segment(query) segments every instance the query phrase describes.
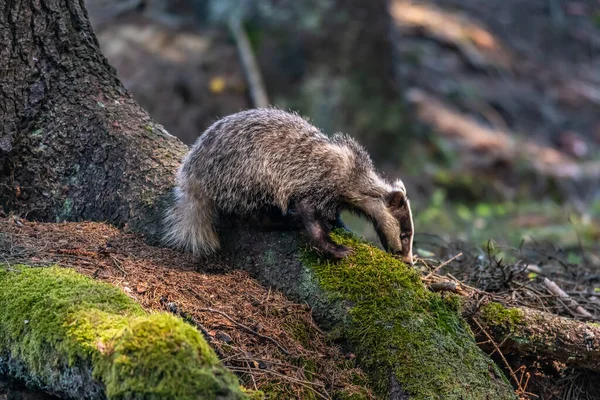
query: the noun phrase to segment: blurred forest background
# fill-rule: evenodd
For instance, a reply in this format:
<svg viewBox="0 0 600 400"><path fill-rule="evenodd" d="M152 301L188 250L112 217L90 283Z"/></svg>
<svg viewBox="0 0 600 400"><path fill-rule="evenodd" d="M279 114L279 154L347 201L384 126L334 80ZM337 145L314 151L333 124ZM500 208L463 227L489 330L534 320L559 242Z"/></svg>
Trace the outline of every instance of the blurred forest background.
<svg viewBox="0 0 600 400"><path fill-rule="evenodd" d="M299 111L327 133L345 131L366 145L378 167L390 177L399 176L406 181L414 209L419 255L432 255L429 247L461 240L484 252L491 247L518 250L521 257L525 246L535 247L529 254L538 265L558 257L561 263L585 264L590 268L600 268L600 258L594 247L600 236L600 2L552 0L368 0L247 0L87 0L88 11L104 54L141 105L171 133L190 145L218 117L253 106L246 70L238 54L239 41L232 33L232 19L241 23L256 58L270 104ZM373 234L356 219L349 223L368 237Z"/></svg>

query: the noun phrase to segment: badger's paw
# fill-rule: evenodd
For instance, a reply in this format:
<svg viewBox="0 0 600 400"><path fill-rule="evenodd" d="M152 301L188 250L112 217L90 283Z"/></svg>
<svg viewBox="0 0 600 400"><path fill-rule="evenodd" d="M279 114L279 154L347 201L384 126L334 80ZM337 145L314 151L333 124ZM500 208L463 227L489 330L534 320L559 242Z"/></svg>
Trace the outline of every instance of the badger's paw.
<svg viewBox="0 0 600 400"><path fill-rule="evenodd" d="M330 257L334 259L339 260L350 256L355 253L354 252L351 248L345 246L339 245L335 245L335 246L331 248L328 252Z"/></svg>

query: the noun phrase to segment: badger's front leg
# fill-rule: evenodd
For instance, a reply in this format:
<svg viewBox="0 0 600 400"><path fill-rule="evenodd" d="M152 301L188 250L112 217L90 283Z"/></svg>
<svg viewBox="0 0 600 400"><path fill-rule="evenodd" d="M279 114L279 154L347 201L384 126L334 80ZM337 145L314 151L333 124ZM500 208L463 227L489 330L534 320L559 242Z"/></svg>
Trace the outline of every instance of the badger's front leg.
<svg viewBox="0 0 600 400"><path fill-rule="evenodd" d="M297 211L309 235L312 244L321 252L328 257L335 259L342 259L352 254L352 250L349 248L335 243L329 236L330 231L326 219L322 218L308 200L303 200L298 203Z"/></svg>

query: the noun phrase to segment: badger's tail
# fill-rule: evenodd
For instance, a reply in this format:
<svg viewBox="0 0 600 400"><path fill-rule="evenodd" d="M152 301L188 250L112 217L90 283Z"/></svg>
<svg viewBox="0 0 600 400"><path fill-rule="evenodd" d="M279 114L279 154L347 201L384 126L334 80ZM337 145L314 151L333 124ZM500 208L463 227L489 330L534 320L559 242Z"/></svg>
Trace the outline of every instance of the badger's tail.
<svg viewBox="0 0 600 400"><path fill-rule="evenodd" d="M214 225L215 209L212 201L200 199L183 192L178 188L174 190L175 200L172 206L166 210L164 221L164 225L163 242L168 246L190 251L194 254L209 254L219 249L220 245L218 237Z"/></svg>

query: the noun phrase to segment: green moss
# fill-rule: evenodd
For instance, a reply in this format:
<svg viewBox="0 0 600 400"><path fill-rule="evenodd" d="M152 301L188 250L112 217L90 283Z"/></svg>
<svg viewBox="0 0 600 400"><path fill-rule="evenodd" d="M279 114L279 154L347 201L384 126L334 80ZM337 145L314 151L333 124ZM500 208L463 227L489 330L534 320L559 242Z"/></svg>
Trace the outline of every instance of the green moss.
<svg viewBox="0 0 600 400"><path fill-rule="evenodd" d="M295 315L289 315L283 318L282 325L283 329L291 335L295 339L303 345L306 349L313 350L315 349L315 341L318 335L318 331L313 327L306 323L304 320L300 319Z"/></svg>
<svg viewBox="0 0 600 400"><path fill-rule="evenodd" d="M105 385L106 394L109 399L147 398L152 399L238 399L247 398L238 386L237 379L222 366L216 356L198 332L180 319L165 313L149 314L117 288L88 278L72 270L55 267L35 268L14 265L10 270L0 269L0 352L23 364L29 373L50 386L58 371L91 363L94 377Z"/></svg>
<svg viewBox="0 0 600 400"><path fill-rule="evenodd" d="M265 393L261 390L250 390L243 388L242 387L242 391L248 396L250 400L264 400L267 398L266 397Z"/></svg>
<svg viewBox="0 0 600 400"><path fill-rule="evenodd" d="M302 386L301 388L284 381L277 380L262 386L262 390L266 399L271 400L287 400L291 399L314 400L319 399L323 397L317 395L309 386Z"/></svg>
<svg viewBox="0 0 600 400"><path fill-rule="evenodd" d="M292 360L292 364L300 368L303 374L303 378L311 382L322 381L322 377L326 375L335 375L337 386L328 390L333 399L344 400L366 400L374 398L365 375L357 368L354 360L340 359L336 360L334 364L324 366L322 362L318 362L313 358L300 356ZM283 317L281 323L282 328L302 344L305 349L311 351L319 351L319 339L320 331L314 326L308 323L297 314L290 314ZM289 398L290 392L281 391L282 387L288 391L289 386L272 385L270 389L270 398ZM315 396L312 391L307 391L305 396Z"/></svg>
<svg viewBox="0 0 600 400"><path fill-rule="evenodd" d="M513 327L522 323L524 318L523 311L517 308L508 308L498 303L492 302L484 306L481 310L481 315L484 321L492 325L499 326L503 326L509 328Z"/></svg>
<svg viewBox="0 0 600 400"><path fill-rule="evenodd" d="M342 389L342 391L336 393L338 399L341 400L369 400L370 398L366 393L360 392L352 392L346 389Z"/></svg>
<svg viewBox="0 0 600 400"><path fill-rule="evenodd" d="M460 303L454 295L444 298L439 294L426 290L416 270L410 268L389 254L346 234L336 233L331 236L336 242L354 248L355 254L347 259L333 263L322 259L307 249L303 256L306 264L311 265L321 285L331 297L347 305L350 318L343 327L344 337L350 343L370 377L371 384L380 396L386 397L389 386L389 373L393 373L404 389L415 399L506 399L515 398L504 376L494 363L476 346L472 333L460 315Z"/></svg>

